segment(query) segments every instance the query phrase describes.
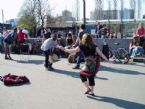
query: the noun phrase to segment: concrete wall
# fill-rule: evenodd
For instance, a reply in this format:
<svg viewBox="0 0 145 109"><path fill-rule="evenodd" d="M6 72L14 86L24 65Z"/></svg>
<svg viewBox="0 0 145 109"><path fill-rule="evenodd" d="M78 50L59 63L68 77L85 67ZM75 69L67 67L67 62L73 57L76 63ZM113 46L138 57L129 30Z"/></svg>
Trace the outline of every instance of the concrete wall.
<svg viewBox="0 0 145 109"><path fill-rule="evenodd" d="M129 48L129 44L131 41L131 39L106 39L104 40L108 43L109 47L113 48L111 49L117 49L115 48L121 47L125 48L127 51ZM41 44L42 42L42 38L32 38L28 39L31 43ZM94 39L94 40L99 48L102 49L103 45L103 43L104 39L101 39L98 38ZM120 43L120 44L116 46L116 45L113 44L115 43Z"/></svg>
<svg viewBox="0 0 145 109"><path fill-rule="evenodd" d="M131 41L131 39L106 39L104 40L108 43L109 47L113 48L114 49L119 48L117 47L122 47L126 49L127 50L129 50L129 44ZM103 45L103 43L104 39L102 39L96 38L98 39L94 39L99 48L102 49ZM115 45L114 43L121 43L119 45Z"/></svg>

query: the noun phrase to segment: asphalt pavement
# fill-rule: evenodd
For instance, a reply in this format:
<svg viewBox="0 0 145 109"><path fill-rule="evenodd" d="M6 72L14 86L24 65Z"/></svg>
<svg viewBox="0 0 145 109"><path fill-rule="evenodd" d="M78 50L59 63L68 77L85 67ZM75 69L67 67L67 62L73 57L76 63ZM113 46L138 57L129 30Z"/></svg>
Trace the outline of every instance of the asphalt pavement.
<svg viewBox="0 0 145 109"><path fill-rule="evenodd" d="M94 91L96 96L85 95L84 93L86 90L81 81L79 77L79 70L71 69L75 64L69 64L65 58L59 59L61 60L53 64L55 71L49 71L44 68L44 56L31 55L30 57L26 56L12 54L12 58L15 60L4 60L4 54L0 54L0 77L9 73L17 75L23 75L27 76L30 80L30 84L19 86L13 86L9 87L0 82L0 109L145 109L145 64L141 63L137 63L131 62L128 64L113 63L113 64L105 62L101 62L101 66L96 78L95 79L96 86ZM29 58L29 61L26 60Z"/></svg>

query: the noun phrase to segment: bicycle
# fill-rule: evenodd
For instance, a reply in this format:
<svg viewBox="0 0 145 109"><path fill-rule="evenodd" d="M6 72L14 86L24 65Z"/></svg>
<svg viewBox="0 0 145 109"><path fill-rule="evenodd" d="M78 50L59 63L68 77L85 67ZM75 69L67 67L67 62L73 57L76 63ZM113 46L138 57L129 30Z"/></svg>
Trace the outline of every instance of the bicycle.
<svg viewBox="0 0 145 109"><path fill-rule="evenodd" d="M117 59L119 62L123 64L127 64L128 63L130 58L129 55L128 51L124 48L122 47L117 48L116 46L115 49L112 49L110 46L109 48L109 58L113 58L116 63ZM115 46L121 45L120 44L120 43L114 43Z"/></svg>

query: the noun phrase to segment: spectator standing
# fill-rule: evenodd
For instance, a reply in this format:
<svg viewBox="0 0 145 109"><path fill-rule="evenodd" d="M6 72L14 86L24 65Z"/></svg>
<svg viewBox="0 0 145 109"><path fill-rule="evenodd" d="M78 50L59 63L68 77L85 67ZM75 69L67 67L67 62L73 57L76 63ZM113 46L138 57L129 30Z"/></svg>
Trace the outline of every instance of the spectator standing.
<svg viewBox="0 0 145 109"><path fill-rule="evenodd" d="M78 35L78 36L74 45L73 46L75 47L80 45L81 43L83 34L85 34L85 25L83 24L80 25L80 29ZM76 62L77 60L75 67L74 65L73 69L80 69L80 65L82 58L83 60L83 55L81 51L79 52L77 52L76 57Z"/></svg>
<svg viewBox="0 0 145 109"><path fill-rule="evenodd" d="M0 33L0 52L4 51L3 50L3 37L1 31Z"/></svg>
<svg viewBox="0 0 145 109"><path fill-rule="evenodd" d="M10 51L11 45L12 43L13 45L15 38L16 40L17 34L17 29L16 27L13 31L13 32L10 33L6 30L5 29L3 36L4 34L4 41L5 55L5 59L9 59L12 60L11 55L10 57L10 53L11 49Z"/></svg>
<svg viewBox="0 0 145 109"><path fill-rule="evenodd" d="M37 35L38 37L43 38L44 38L44 28L42 27L38 30Z"/></svg>
<svg viewBox="0 0 145 109"><path fill-rule="evenodd" d="M139 45L142 46L143 46L143 44L145 41L145 30L142 24L143 23L139 23L136 33L136 35L140 37L140 41Z"/></svg>
<svg viewBox="0 0 145 109"><path fill-rule="evenodd" d="M96 36L97 38L101 38L102 32L101 32L103 27L102 23L101 25L100 22L98 22L96 26Z"/></svg>
<svg viewBox="0 0 145 109"><path fill-rule="evenodd" d="M44 40L49 39L47 38L51 38L51 30L49 28L45 28L44 31Z"/></svg>
<svg viewBox="0 0 145 109"><path fill-rule="evenodd" d="M24 43L25 42L25 38L26 34L22 32L22 30L20 28L18 35L18 39L19 43Z"/></svg>

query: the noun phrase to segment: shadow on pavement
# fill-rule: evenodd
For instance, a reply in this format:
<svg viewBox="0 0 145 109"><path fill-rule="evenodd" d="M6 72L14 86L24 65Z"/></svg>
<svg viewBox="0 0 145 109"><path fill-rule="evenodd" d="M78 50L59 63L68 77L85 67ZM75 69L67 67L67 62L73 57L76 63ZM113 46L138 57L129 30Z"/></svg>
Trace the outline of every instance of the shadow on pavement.
<svg viewBox="0 0 145 109"><path fill-rule="evenodd" d="M29 61L25 60L16 60L16 62L26 64L36 64L37 65L45 63L44 62L44 60L27 60Z"/></svg>
<svg viewBox="0 0 145 109"><path fill-rule="evenodd" d="M128 70L120 68L114 68L108 67L101 65L100 69L98 70L101 71L107 71L111 72L124 74L137 75L145 75L145 73L140 72L138 71Z"/></svg>
<svg viewBox="0 0 145 109"><path fill-rule="evenodd" d="M74 72L72 71L68 71L59 69L55 69L53 72L60 74L62 74L70 76L76 78L80 78L80 77L79 73Z"/></svg>
<svg viewBox="0 0 145 109"><path fill-rule="evenodd" d="M25 84L18 84L16 85L16 84L15 85L7 86L7 87L20 87L21 86L31 85L31 82L28 83L25 83ZM5 86L6 86L6 85Z"/></svg>
<svg viewBox="0 0 145 109"><path fill-rule="evenodd" d="M60 74L62 74L76 78L80 78L80 74L78 70L78 72L68 71L59 69L55 69L53 72ZM109 80L107 78L101 77L96 76L95 78L102 80Z"/></svg>
<svg viewBox="0 0 145 109"><path fill-rule="evenodd" d="M87 97L93 100L101 101L104 102L113 104L121 108L126 109L145 109L145 105L143 104L138 103L130 101L120 99L116 98L109 97L99 96L92 96L88 95Z"/></svg>
<svg viewBox="0 0 145 109"><path fill-rule="evenodd" d="M101 77L97 76L96 78L102 80L108 80L108 78Z"/></svg>

